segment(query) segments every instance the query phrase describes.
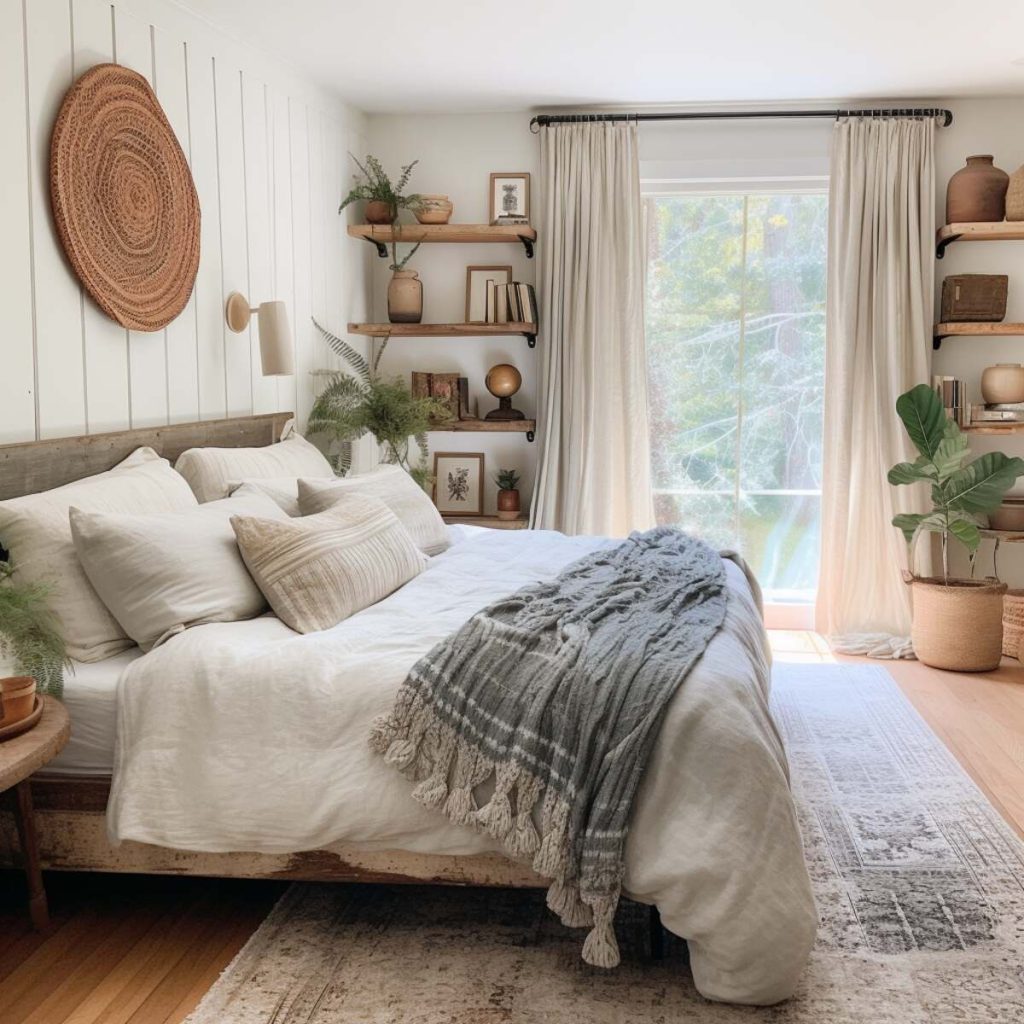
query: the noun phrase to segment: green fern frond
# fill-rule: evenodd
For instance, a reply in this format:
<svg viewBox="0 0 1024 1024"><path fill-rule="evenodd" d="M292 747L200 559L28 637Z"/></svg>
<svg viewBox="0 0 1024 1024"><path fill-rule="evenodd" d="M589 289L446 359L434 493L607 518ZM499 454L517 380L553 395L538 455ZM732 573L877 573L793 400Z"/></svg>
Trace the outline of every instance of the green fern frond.
<svg viewBox="0 0 1024 1024"><path fill-rule="evenodd" d="M365 358L354 348L350 344L320 325L315 318L311 318L313 324L332 350L340 357L346 361L363 381L368 383L371 376L370 366Z"/></svg>

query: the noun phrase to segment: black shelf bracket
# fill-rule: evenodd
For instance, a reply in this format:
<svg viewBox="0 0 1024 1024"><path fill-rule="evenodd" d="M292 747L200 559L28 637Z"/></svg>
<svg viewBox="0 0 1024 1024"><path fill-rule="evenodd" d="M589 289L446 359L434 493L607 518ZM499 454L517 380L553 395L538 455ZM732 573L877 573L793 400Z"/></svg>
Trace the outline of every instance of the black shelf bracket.
<svg viewBox="0 0 1024 1024"><path fill-rule="evenodd" d="M385 259L388 255L388 251L386 243L374 238L367 236L363 236L365 240L376 247L378 256Z"/></svg>
<svg viewBox="0 0 1024 1024"><path fill-rule="evenodd" d="M527 339L527 343L529 348L535 348L537 335L534 333L530 333L526 332L528 333L524 333L524 337Z"/></svg>
<svg viewBox="0 0 1024 1024"><path fill-rule="evenodd" d="M939 350L943 341L947 335L934 335L932 341L933 347L933 351Z"/></svg>
<svg viewBox="0 0 1024 1024"><path fill-rule="evenodd" d="M532 429L526 432L526 439L528 443L532 443L535 439L535 433Z"/></svg>
<svg viewBox="0 0 1024 1024"><path fill-rule="evenodd" d="M937 243L936 252L936 259L944 259L945 251L948 246L962 237L961 235L951 235L950 237L944 238ZM935 348L940 347L936 343Z"/></svg>
<svg viewBox="0 0 1024 1024"><path fill-rule="evenodd" d="M533 239L520 234L518 237L524 246L527 258L532 259L534 255L534 248Z"/></svg>

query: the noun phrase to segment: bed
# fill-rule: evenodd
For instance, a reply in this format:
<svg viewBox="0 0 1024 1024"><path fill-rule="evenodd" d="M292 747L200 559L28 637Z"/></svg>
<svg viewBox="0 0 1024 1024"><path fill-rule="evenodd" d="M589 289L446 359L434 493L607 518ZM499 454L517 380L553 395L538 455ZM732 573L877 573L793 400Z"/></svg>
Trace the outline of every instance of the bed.
<svg viewBox="0 0 1024 1024"><path fill-rule="evenodd" d="M547 883L527 867L503 857L487 835L451 824L412 800L408 783L370 754L365 738L374 717L387 709L408 669L423 653L489 602L556 571L607 541L536 531L503 532L452 527L452 546L398 592L328 630L299 637L273 616L193 627L143 656L136 649L84 667L67 684L73 739L60 762L33 782L44 866L54 869L170 873L340 881L375 881L539 887ZM727 621L671 703L634 808L626 854L625 893L658 908L668 929L688 939L695 982L709 999L771 1004L791 994L814 939L816 916L788 783L785 752L768 710L769 661L757 603L741 569L729 562ZM244 446L278 439L285 415L0 448L0 499L45 488L108 468L138 445L150 445L169 457L195 444ZM8 824L0 854L9 858L14 847Z"/></svg>

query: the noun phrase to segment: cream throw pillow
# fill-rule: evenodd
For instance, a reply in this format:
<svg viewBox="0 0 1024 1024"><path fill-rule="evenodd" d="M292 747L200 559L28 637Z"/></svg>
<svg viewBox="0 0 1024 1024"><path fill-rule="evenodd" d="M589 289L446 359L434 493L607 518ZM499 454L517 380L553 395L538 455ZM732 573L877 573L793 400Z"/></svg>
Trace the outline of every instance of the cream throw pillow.
<svg viewBox="0 0 1024 1024"><path fill-rule="evenodd" d="M327 482L305 479L299 480L299 507L302 515L316 514L328 508L343 495L357 494L377 498L390 508L422 551L431 556L441 553L450 545L447 529L435 505L419 485L400 467L389 465L380 467L373 471Z"/></svg>
<svg viewBox="0 0 1024 1024"><path fill-rule="evenodd" d="M276 444L255 448L193 448L181 453L174 467L188 482L200 503L228 497L231 482L258 479L289 477L334 478L334 472L329 462L316 447L297 434Z"/></svg>
<svg viewBox="0 0 1024 1024"><path fill-rule="evenodd" d="M277 505L291 517L297 517L301 514L298 501L298 477L275 477L273 478L260 478L229 482L228 487L230 495L253 493L261 493L273 499ZM325 480L329 483L336 478L332 475Z"/></svg>
<svg viewBox="0 0 1024 1024"><path fill-rule="evenodd" d="M93 587L126 632L146 652L191 626L253 618L266 610L266 601L250 576L240 556L231 523L232 515L256 515L269 519L287 520L287 515L266 495L249 494L207 503L183 511L144 515L126 515L70 509L71 530L78 556Z"/></svg>
<svg viewBox="0 0 1024 1024"><path fill-rule="evenodd" d="M50 606L60 620L69 655L76 660L91 662L105 659L134 645L88 581L76 554L69 521L69 509L73 506L85 511L138 514L159 513L195 508L196 500L185 481L151 448L139 448L113 469L51 490L0 502L0 545L7 549L19 580L54 583Z"/></svg>
<svg viewBox="0 0 1024 1024"><path fill-rule="evenodd" d="M424 569L427 562L395 515L378 499L347 494L327 511L287 522L237 516L231 520L243 558L252 575L278 617L296 632L308 633L329 628L389 595Z"/></svg>

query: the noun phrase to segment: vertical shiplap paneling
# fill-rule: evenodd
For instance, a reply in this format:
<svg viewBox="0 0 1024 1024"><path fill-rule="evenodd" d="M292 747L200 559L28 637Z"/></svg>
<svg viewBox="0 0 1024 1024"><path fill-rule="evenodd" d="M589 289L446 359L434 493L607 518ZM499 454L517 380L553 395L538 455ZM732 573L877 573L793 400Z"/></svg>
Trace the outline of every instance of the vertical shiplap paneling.
<svg viewBox="0 0 1024 1024"><path fill-rule="evenodd" d="M312 307L310 249L310 230L309 143L306 106L293 98L289 100L291 201L293 294L293 334L295 349L296 414L300 423L305 423L308 417L312 400L311 387L315 339L311 319Z"/></svg>
<svg viewBox="0 0 1024 1024"><path fill-rule="evenodd" d="M324 278L326 327L336 334L344 334L347 323L341 320L340 249L337 239L336 224L342 218L334 217L327 220L325 231L325 259L323 269ZM321 135L324 155L323 168L323 184L328 209L337 205L339 192L338 183L342 170L341 156L342 152L340 135L337 126L328 115L321 113L320 117ZM343 365L334 354L330 352L328 367L339 368Z"/></svg>
<svg viewBox="0 0 1024 1024"><path fill-rule="evenodd" d="M218 176L220 193L221 253L224 297L236 290L247 295L251 305L255 301L248 291L248 253L246 231L245 167L242 122L242 100L240 76L237 68L220 60L215 60L215 90L217 125ZM248 415L252 412L251 360L248 332L233 333L222 317L222 335L224 343L227 412L229 416Z"/></svg>
<svg viewBox="0 0 1024 1024"><path fill-rule="evenodd" d="M128 364L128 339L126 331L103 313L84 289L80 288L87 404L86 415L88 432L93 433L127 428L130 423L130 394ZM75 79L95 64L111 62L113 58L113 19L110 5L99 0L73 0L72 6L74 51L73 72Z"/></svg>
<svg viewBox="0 0 1024 1024"><path fill-rule="evenodd" d="M160 425L168 423L167 352L165 331L147 332L131 330L128 335L131 400L131 426L136 427ZM153 84L153 48L150 24L115 6L114 29L114 50L116 62L137 72Z"/></svg>
<svg viewBox="0 0 1024 1024"><path fill-rule="evenodd" d="M22 0L0 0L0 138L4 138L4 167L0 197L0 306L3 312L2 370L0 374L0 444L34 440L36 436L35 369L33 334L31 236L29 221L29 162L25 96L25 47Z"/></svg>
<svg viewBox="0 0 1024 1024"><path fill-rule="evenodd" d="M293 288L291 200L290 132L288 98L275 90L269 90L268 97L272 112L273 210L273 240L274 298L285 302L294 329L295 311ZM277 401L279 410L296 410L296 376L277 377ZM293 345L295 333L293 328Z"/></svg>
<svg viewBox="0 0 1024 1024"><path fill-rule="evenodd" d="M49 148L52 125L72 77L71 11L67 0L27 0L23 9L26 17L28 117L31 186L30 219L33 236L32 254L39 431L41 438L83 433L86 428L86 403L81 303L78 284L68 269L53 225L49 196Z"/></svg>
<svg viewBox="0 0 1024 1024"><path fill-rule="evenodd" d="M194 291L184 311L165 328L168 417L170 422L187 422L199 419L199 397L195 297ZM185 43L171 34L153 27L153 47L156 93L186 156L191 165L189 129L188 94Z"/></svg>
<svg viewBox="0 0 1024 1024"><path fill-rule="evenodd" d="M226 399L223 325L224 319L222 289L220 223L213 55L192 42L187 45L187 54L192 170L202 209L201 260L195 288L195 300L198 348L199 405L201 418L218 418L226 416Z"/></svg>
<svg viewBox="0 0 1024 1024"><path fill-rule="evenodd" d="M265 84L251 75L242 75L243 124L245 147L245 191L248 237L249 299L254 306L273 298L272 253L271 248L272 206L270 188L270 150L268 142L268 115ZM277 411L277 387L275 379L263 377L257 324L255 316L250 325L248 337L254 412L259 413Z"/></svg>

